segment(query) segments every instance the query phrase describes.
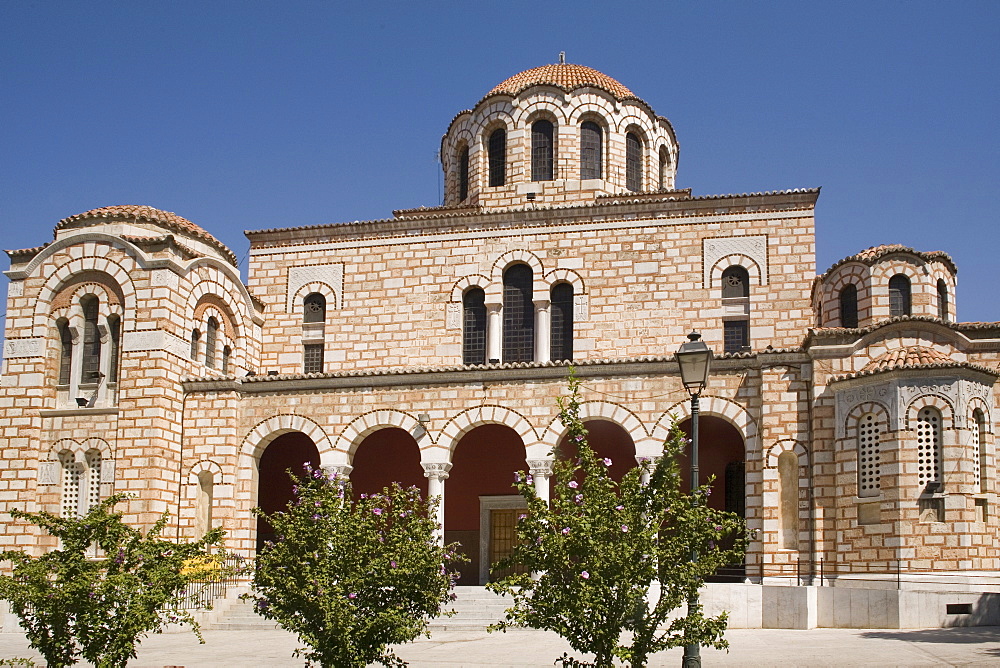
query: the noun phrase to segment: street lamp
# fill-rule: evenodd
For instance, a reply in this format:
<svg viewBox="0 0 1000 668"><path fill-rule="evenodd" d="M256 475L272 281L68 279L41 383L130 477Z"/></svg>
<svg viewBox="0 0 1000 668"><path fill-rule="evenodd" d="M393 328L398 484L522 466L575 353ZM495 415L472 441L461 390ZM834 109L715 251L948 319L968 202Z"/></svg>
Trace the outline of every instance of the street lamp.
<svg viewBox="0 0 1000 668"><path fill-rule="evenodd" d="M694 494L699 485L699 398L707 383L713 354L711 349L702 341L699 332L693 331L688 336L688 342L682 344L674 355L679 365L682 383L691 396L691 438L690 461L690 493ZM682 668L701 668L700 645L696 643L685 645ZM689 612L699 606L697 590L688 601ZM691 561L696 561L698 556L696 550L692 548Z"/></svg>

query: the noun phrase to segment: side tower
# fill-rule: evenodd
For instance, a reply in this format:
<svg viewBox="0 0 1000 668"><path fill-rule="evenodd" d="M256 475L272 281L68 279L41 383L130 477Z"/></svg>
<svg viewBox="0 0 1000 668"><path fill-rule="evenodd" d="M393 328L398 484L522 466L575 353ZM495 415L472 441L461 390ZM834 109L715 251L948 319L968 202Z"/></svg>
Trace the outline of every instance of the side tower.
<svg viewBox="0 0 1000 668"><path fill-rule="evenodd" d="M518 206L533 202L541 204L583 203L600 195L673 189L679 148L670 122L615 79L589 67L561 62L524 71L498 84L470 110L460 112L453 120L441 143L441 159L445 173L445 206L473 205L488 209Z"/></svg>
<svg viewBox="0 0 1000 668"><path fill-rule="evenodd" d="M257 366L261 308L240 282L235 255L209 233L178 215L145 206L110 206L66 218L56 226L54 240L38 248L8 251L11 261L2 385L5 451L0 467L0 512L15 507L70 515L81 514L112 492L133 492L138 498L129 505L130 519L148 525L167 509L176 515L181 478L181 460L183 392L179 380L190 375L240 376ZM5 545L40 545L19 525L6 526Z"/></svg>

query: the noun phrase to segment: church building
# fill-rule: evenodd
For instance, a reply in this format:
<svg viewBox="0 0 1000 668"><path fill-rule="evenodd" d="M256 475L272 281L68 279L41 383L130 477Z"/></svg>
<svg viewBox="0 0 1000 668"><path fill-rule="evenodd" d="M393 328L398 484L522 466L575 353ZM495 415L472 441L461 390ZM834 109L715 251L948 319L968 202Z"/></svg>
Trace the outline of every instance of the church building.
<svg viewBox="0 0 1000 668"><path fill-rule="evenodd" d="M947 253L890 245L866 248L817 274L814 214L819 188L704 196L676 186L680 147L672 124L622 83L589 67L559 62L514 74L450 121L441 141L444 204L396 211L387 219L249 231L249 266L244 283L233 252L197 223L151 206L113 205L67 216L34 248L11 250L0 406L0 547L43 551L55 544L7 514L13 508L76 515L115 492L131 493L126 519L149 525L168 510L171 536L193 539L214 525L226 527L228 547L249 558L273 534L250 511L282 509L292 493L285 471L309 463L349 475L357 492L376 491L395 480L440 497L444 540L460 542L469 559L460 584L484 584L492 563L509 551L521 499L511 486L516 470L530 470L540 494L547 494L554 448L564 436L555 398L565 393L570 364L582 380L582 412L592 444L619 477L642 458L656 457L674 421L690 426L690 400L672 355L694 329L716 353L709 382L701 397L701 476L714 476L711 504L743 514L756 533L738 577L757 581L825 571L827 577L856 573L951 574L1000 570L996 539L1000 524L995 436L999 395L1000 323L957 322L957 268Z"/></svg>

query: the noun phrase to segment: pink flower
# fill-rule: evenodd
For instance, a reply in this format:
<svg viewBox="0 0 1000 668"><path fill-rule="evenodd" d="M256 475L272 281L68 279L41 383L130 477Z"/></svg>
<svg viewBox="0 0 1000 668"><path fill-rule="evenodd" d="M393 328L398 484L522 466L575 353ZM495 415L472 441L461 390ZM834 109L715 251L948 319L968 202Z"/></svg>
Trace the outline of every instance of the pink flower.
<svg viewBox="0 0 1000 668"><path fill-rule="evenodd" d="M628 531L628 526L623 524L622 526L621 524L621 529L623 533L627 533Z"/></svg>
<svg viewBox="0 0 1000 668"><path fill-rule="evenodd" d="M578 484L575 480L571 480L568 484L570 488L574 489L578 488Z"/></svg>
<svg viewBox="0 0 1000 668"><path fill-rule="evenodd" d="M381 508L375 508L371 511L376 515L381 515L383 511Z"/></svg>
<svg viewBox="0 0 1000 668"><path fill-rule="evenodd" d="M612 464L612 460L609 458L604 458L603 461L604 465L610 467Z"/></svg>
<svg viewBox="0 0 1000 668"><path fill-rule="evenodd" d="M357 597L356 593L352 593L349 593L348 598L350 599L354 599Z"/></svg>
<svg viewBox="0 0 1000 668"><path fill-rule="evenodd" d="M578 504L582 504L584 498L582 494L578 494L574 497L574 501Z"/></svg>
<svg viewBox="0 0 1000 668"><path fill-rule="evenodd" d="M619 505L617 506L616 506L615 510L620 511L624 510L624 506L623 505Z"/></svg>
<svg viewBox="0 0 1000 668"><path fill-rule="evenodd" d="M564 535L568 535L570 532L570 528L568 527L566 527L562 529L562 534Z"/></svg>
<svg viewBox="0 0 1000 668"><path fill-rule="evenodd" d="M393 560L391 561L390 562L390 567L393 569L397 568L397 562Z"/></svg>
<svg viewBox="0 0 1000 668"><path fill-rule="evenodd" d="M589 579L590 576L588 571L582 571L581 574L581 578L584 579Z"/></svg>

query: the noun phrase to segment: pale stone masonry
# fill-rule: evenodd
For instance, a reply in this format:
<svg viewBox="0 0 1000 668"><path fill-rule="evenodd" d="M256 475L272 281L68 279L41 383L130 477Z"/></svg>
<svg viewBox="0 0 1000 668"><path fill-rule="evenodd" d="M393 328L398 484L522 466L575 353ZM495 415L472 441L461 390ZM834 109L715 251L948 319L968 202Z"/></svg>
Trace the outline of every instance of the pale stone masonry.
<svg viewBox="0 0 1000 668"><path fill-rule="evenodd" d="M7 514L12 507L75 514L114 492L133 492L127 518L147 525L169 510L171 535L190 538L217 524L227 528L229 547L251 556L266 537L251 508L283 503L284 468L307 460L369 486L394 478L445 498L440 513L445 540L459 540L472 559L464 581L479 583L498 554L492 536L516 503L509 485L514 469L531 469L542 494L562 431L554 398L564 391L570 361L583 381L583 413L596 445L620 463L657 456L673 421L689 418L689 402L672 355L691 330L699 331L718 356L701 402L703 472L715 475L713 503L743 513L757 534L739 574L752 580L814 573L821 560L827 574L903 572L924 574L998 570L996 429L1000 323L956 323L956 268L949 255L894 246L871 247L816 275L814 211L819 189L704 197L675 187L680 145L669 122L617 81L585 66L558 64L527 70L503 82L451 122L442 140L445 206L396 211L391 219L249 231L250 259L245 285L232 252L200 227L172 213L143 206L112 206L69 217L57 225L53 240L37 248L9 251L11 263L0 399L0 546L42 551L51 545Z"/></svg>

